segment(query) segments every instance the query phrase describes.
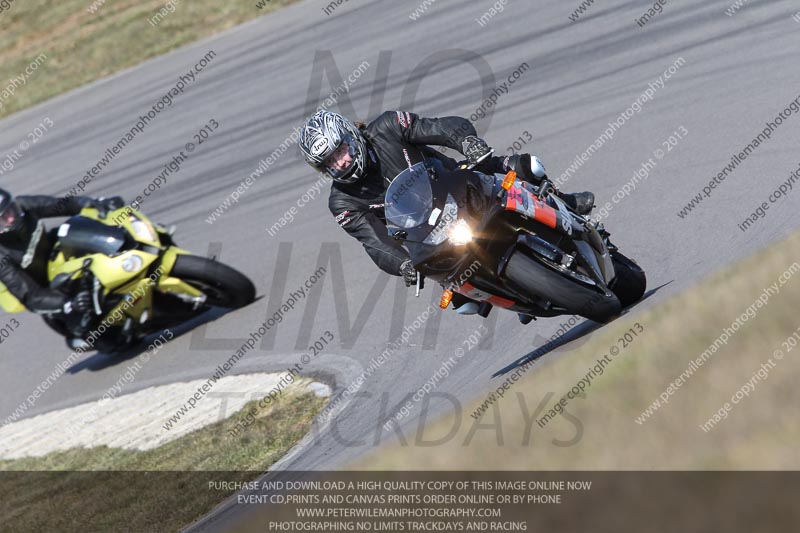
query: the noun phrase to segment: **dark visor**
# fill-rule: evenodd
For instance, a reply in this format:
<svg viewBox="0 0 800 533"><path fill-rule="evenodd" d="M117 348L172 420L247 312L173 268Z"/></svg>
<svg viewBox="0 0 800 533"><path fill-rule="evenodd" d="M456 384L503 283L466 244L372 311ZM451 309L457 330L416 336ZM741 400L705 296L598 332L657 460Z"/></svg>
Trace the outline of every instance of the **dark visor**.
<svg viewBox="0 0 800 533"><path fill-rule="evenodd" d="M19 223L22 215L19 206L13 201L0 215L0 233L5 233L15 228Z"/></svg>

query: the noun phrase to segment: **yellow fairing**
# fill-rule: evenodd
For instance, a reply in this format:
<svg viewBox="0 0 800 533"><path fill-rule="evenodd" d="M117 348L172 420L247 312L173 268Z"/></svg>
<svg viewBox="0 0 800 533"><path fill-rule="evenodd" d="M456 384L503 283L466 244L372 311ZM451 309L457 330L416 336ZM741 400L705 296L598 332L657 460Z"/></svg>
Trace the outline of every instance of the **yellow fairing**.
<svg viewBox="0 0 800 533"><path fill-rule="evenodd" d="M13 295L9 292L4 284L0 283L0 306L6 313L19 313L27 310L23 304Z"/></svg>
<svg viewBox="0 0 800 533"><path fill-rule="evenodd" d="M184 294L194 297L200 297L203 293L199 290L178 278L170 276L170 275L179 254L190 254L190 252L174 247L170 247L163 253L161 267L165 274L159 281L158 290L165 293Z"/></svg>
<svg viewBox="0 0 800 533"><path fill-rule="evenodd" d="M138 278L146 274L148 268L158 259L157 255L148 253L138 250L131 250L112 258L101 254L93 254L66 260L61 252L48 264L48 275L50 282L60 273L80 273L83 263L88 259L92 259L90 270L103 286L106 294L113 292L126 292L122 290ZM134 271L125 270L124 264L138 266Z"/></svg>
<svg viewBox="0 0 800 533"><path fill-rule="evenodd" d="M67 260L61 252L48 263L48 278L51 282L58 274L67 273L75 279L81 277L84 261L91 259L90 271L104 287L104 294L127 295L116 307L109 311L105 321L108 326L123 322L126 316L144 324L152 315L153 290L196 297L202 296L202 292L179 279L171 276L178 255L191 253L170 245L166 250L161 244L159 234L166 232L140 213L128 207L109 212L106 217L101 219L96 208L87 208L82 210L80 215L110 226L121 226L137 241L148 246L147 250L130 250L113 258L97 253ZM23 304L0 283L0 307L7 312L16 313L27 311ZM154 264L160 261L160 265L156 268Z"/></svg>

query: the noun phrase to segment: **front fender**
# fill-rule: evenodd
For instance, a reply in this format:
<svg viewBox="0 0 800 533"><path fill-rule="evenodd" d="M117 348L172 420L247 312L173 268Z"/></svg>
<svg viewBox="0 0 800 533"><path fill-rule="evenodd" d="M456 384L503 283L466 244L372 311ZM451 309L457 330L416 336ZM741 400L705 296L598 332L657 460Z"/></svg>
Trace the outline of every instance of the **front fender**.
<svg viewBox="0 0 800 533"><path fill-rule="evenodd" d="M203 297L203 292L192 286L179 278L172 276L172 271L179 256L182 255L194 255L190 252L173 246L168 248L162 256L161 265L161 275L158 285L158 291L165 293L170 293L180 295L186 295L195 298Z"/></svg>

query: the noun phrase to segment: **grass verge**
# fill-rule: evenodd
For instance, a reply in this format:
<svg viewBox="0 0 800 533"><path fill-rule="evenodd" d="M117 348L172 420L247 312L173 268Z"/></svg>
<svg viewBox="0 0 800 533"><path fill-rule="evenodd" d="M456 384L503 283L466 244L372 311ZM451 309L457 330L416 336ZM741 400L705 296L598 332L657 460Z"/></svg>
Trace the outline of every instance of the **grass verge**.
<svg viewBox="0 0 800 533"><path fill-rule="evenodd" d="M43 0L15 0L0 16L0 91L0 118L92 81L99 79L186 44L222 31L288 4L295 0L238 0L234 2L220 2L213 0L74 0L55 2ZM8 91L15 78L19 81Z"/></svg>
<svg viewBox="0 0 800 533"><path fill-rule="evenodd" d="M312 421L326 400L298 385L287 390L281 402L260 410L254 422L234 438L227 431L234 428L257 402L253 402L229 418L191 433L153 450L135 451L104 447L53 453L41 458L0 461L0 482L2 527L15 531L175 531L205 514L235 490L209 490L210 481L246 481L255 479L289 451L310 429Z"/></svg>
<svg viewBox="0 0 800 533"><path fill-rule="evenodd" d="M424 429L427 443L447 434L458 424L458 432L438 446L415 446L407 434L408 445L390 447L353 466L358 469L481 470L723 470L794 470L800 468L796 446L800 433L796 406L800 403L800 390L795 382L799 370L800 341L794 349L789 338L800 339L800 319L796 313L800 292L800 232L718 273L644 313L622 318L596 332L586 344L568 353L546 356L477 421L470 416L483 400L465 406L460 419L451 415ZM538 421L594 367L630 329L644 330L592 378L583 398L569 399L564 411L540 427ZM791 267L797 271L762 305L750 306ZM727 327L733 332L707 356L701 356L724 334ZM545 404L540 405L544 390L554 392ZM709 430L701 428L716 414L718 419ZM783 359L775 359L777 349L783 352ZM663 393L666 400L653 410ZM676 386L674 381L683 375L682 382ZM642 415L651 406L649 418ZM749 384L752 390L739 393Z"/></svg>

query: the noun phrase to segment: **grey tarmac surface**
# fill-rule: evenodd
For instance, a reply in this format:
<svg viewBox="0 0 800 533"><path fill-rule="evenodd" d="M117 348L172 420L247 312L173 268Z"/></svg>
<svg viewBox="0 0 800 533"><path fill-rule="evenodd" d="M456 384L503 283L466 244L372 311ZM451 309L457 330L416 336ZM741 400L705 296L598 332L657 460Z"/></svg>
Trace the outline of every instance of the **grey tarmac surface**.
<svg viewBox="0 0 800 533"><path fill-rule="evenodd" d="M127 130L209 50L217 52L211 64L87 188L88 195L136 197L203 126L214 118L220 125L158 192L144 202L141 210L159 222L178 225L177 243L197 253L215 253L253 278L263 299L178 337L148 362L125 392L156 384L206 377L320 265L328 269L324 279L234 372L278 370L298 362L312 341L329 329L337 341L304 370L331 378L340 391L440 294L430 283L420 298L375 268L359 244L336 226L323 197L309 202L273 237L266 232L316 181L293 145L212 225L205 220L341 81L333 73L346 78L366 60L370 66L332 108L364 121L385 109L406 109L427 116L470 115L524 62L529 67L477 124L479 132L501 152L527 132L534 138L521 148L542 157L552 177L557 177L678 60L683 65L567 180L564 190L593 190L601 207L661 148L665 153L647 178L604 219L616 243L647 270L652 296L629 312L636 314L687 288L708 274L783 238L797 228L800 196L791 195L772 205L766 217L745 233L736 227L800 165L797 143L800 117L792 115L684 220L676 215L737 154L800 94L800 24L791 19L798 7L789 1L753 2L727 17L728 1L670 2L642 28L635 22L651 5L619 1L594 4L574 23L568 17L581 2L510 2L483 26L476 21L495 4L436 2L414 22L409 16L418 4L353 0L324 15L325 2L304 1L4 119L0 131L0 157L13 151L46 116L55 124L0 180L3 186L19 194L65 194ZM337 438L330 426L281 466L298 470L338 469L397 436L381 430L382 419L427 381L483 319L458 317L450 310L435 317L370 377L336 418ZM503 379L492 375L530 354L557 330L560 319L540 320L523 328L513 314L495 309L487 323L494 332L490 345L471 351L436 389L466 402L482 397ZM61 340L33 316L20 316L21 328L0 346L0 418L4 419L69 355ZM101 397L133 360L119 361L91 355L89 364L78 363L41 397L27 416ZM589 327L580 325L567 336L572 342L544 356L539 364L566 355ZM229 506L203 527L224 529L239 515ZM413 440L421 416L418 405L400 427ZM430 403L428 419L453 407L440 398ZM688 132L668 151L663 141L683 130Z"/></svg>

